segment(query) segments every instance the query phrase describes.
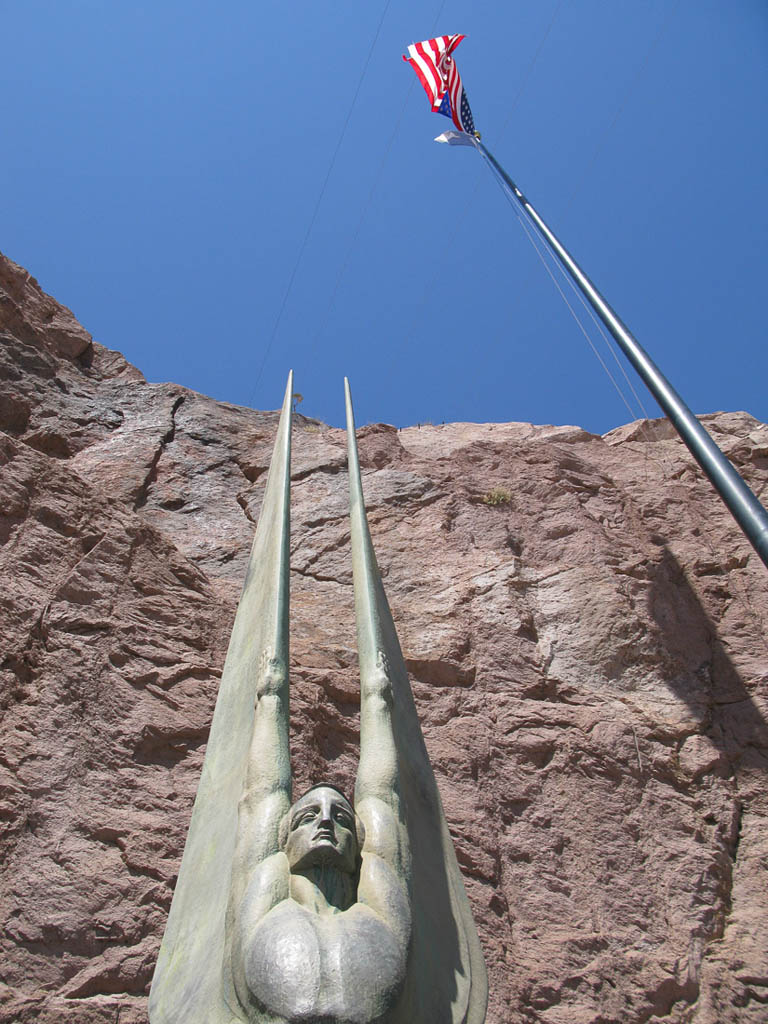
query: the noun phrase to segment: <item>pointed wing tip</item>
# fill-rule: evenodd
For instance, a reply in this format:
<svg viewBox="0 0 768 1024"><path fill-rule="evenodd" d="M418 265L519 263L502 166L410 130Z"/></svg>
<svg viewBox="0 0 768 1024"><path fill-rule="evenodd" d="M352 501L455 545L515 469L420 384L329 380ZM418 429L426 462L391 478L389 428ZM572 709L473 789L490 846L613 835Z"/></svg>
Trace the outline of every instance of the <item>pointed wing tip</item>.
<svg viewBox="0 0 768 1024"><path fill-rule="evenodd" d="M347 431L354 435L355 430L354 413L352 401L351 390L349 379L344 376L345 394L345 400L347 427Z"/></svg>

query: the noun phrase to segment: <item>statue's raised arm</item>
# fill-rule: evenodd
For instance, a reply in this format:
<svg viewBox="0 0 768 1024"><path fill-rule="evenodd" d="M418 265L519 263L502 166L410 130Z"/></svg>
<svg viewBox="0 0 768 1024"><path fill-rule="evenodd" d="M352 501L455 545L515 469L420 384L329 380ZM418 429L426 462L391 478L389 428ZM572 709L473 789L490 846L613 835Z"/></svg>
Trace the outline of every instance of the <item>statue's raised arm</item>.
<svg viewBox="0 0 768 1024"><path fill-rule="evenodd" d="M289 626L290 534L291 376L286 394L276 445L276 456L271 467L259 520L257 539L263 530L266 537L258 570L261 580L252 579L256 566L252 562L244 588L244 595L250 584L272 595L272 607L261 609L261 621L257 622L248 656L252 675L251 690L253 697L252 728L238 806L237 835L231 877L228 927L230 931L254 871L280 850L279 833L280 824L290 805L291 781L289 738Z"/></svg>
<svg viewBox="0 0 768 1024"><path fill-rule="evenodd" d="M349 383L345 381L350 483L350 515L358 644L361 681L361 753L356 789L356 809L372 835L367 832L362 861L371 867L370 875L361 876L360 899L377 908L386 888L380 880L393 872L408 889L409 950L405 984L395 1007L386 1019L391 1024L483 1024L487 1001L487 976L477 935L415 707L405 663L375 557L365 511ZM401 904L390 895L391 905L398 909Z"/></svg>
<svg viewBox="0 0 768 1024"><path fill-rule="evenodd" d="M394 690L390 663L381 629L380 604L376 591L381 585L365 514L350 388L345 379L350 501L350 524L361 693L360 732L360 757L355 790L355 806L365 831L358 899L385 920L394 931L404 956L410 943L411 914L410 909L411 872L407 827L400 789L399 768L393 721Z"/></svg>
<svg viewBox="0 0 768 1024"><path fill-rule="evenodd" d="M153 980L149 1008L151 1024L229 1024L235 1017L229 1004L230 972L224 967L229 940L227 923L237 890L245 876L237 864L252 865L275 844L277 811L265 815L266 829L257 830L250 845L240 841L246 821L257 806L290 800L290 770L287 758L288 740L288 642L291 404L293 374L289 375L262 507L222 676L201 776L174 896ZM269 751L258 749L265 732L273 737Z"/></svg>

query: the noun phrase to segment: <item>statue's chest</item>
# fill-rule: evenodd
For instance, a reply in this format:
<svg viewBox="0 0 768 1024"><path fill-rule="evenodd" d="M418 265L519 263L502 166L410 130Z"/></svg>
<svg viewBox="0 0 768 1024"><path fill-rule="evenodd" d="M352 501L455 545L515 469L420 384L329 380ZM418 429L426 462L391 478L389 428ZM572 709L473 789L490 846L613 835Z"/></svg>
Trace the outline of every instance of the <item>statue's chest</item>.
<svg viewBox="0 0 768 1024"><path fill-rule="evenodd" d="M396 999L403 980L402 973L403 956L391 931L373 915L359 907L338 915L320 916L308 911L291 900L285 900L266 915L256 928L245 954L245 977L250 992L264 1009L290 1024L383 1024Z"/></svg>

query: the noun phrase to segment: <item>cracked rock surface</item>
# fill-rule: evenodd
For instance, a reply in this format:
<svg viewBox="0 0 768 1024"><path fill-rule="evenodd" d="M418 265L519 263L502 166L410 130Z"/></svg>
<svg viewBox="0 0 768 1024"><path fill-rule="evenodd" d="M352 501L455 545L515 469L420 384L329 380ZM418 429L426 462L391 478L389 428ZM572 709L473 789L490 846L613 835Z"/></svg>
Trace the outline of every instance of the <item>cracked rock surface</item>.
<svg viewBox="0 0 768 1024"><path fill-rule="evenodd" d="M577 428L505 424L450 424L400 430L377 424L358 431L363 481L372 534L411 677L418 709L490 970L489 1024L600 1024L762 1022L768 1017L768 707L767 574L665 420L630 424L599 438ZM266 478L278 414L234 407L169 384L150 384L118 354L103 348L22 269L0 256L0 690L0 1023L140 1024L186 833L221 670ZM297 415L294 430L292 530L292 747L297 787L325 778L351 791L357 758L358 698L343 432ZM742 412L705 417L708 428L759 495L768 483L768 428Z"/></svg>

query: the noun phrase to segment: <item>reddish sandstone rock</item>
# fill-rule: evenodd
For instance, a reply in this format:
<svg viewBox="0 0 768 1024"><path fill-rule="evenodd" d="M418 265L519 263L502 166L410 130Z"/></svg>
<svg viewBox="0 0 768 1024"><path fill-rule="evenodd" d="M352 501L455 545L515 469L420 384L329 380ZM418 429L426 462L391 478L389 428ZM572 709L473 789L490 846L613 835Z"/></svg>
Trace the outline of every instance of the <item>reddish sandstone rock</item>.
<svg viewBox="0 0 768 1024"><path fill-rule="evenodd" d="M665 421L633 423L600 438L573 427L538 427L527 424L456 424L401 431L378 424L358 432L368 515L425 733L490 969L489 1024L763 1021L768 993L768 807L766 799L768 684L765 571ZM0 558L2 614L0 756L1 939L0 1022L146 1022L146 996L180 858L221 670L271 454L277 415L228 406L170 384L150 384L120 356L101 347L20 268L0 258ZM297 785L325 776L350 789L357 757L357 680L343 433L297 415L294 434L292 532L292 743ZM707 426L759 494L768 482L768 428L742 412L706 417Z"/></svg>

